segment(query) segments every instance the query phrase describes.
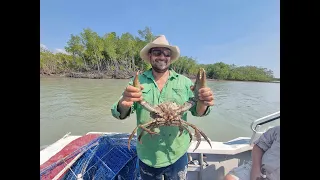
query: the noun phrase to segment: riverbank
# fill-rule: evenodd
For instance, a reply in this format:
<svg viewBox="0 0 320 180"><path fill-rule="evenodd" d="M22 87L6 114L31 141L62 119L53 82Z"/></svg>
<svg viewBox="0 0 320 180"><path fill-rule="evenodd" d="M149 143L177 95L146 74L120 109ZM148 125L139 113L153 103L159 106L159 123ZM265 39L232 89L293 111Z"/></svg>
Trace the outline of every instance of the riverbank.
<svg viewBox="0 0 320 180"><path fill-rule="evenodd" d="M99 72L69 72L67 73L62 73L58 74L54 73L49 74L47 73L40 73L40 77L60 77L77 78L96 79L131 79L129 78L133 77L133 73L117 73Z"/></svg>
<svg viewBox="0 0 320 180"><path fill-rule="evenodd" d="M72 73L51 74L41 74L40 72L40 78L51 78L49 77L56 78L60 77L65 78L76 78L95 79L123 79L123 80L132 78L135 75L126 74L128 75L120 74L119 74L116 76L112 74L108 73L87 72L86 73L74 72L70 72ZM270 83L280 83L280 81L250 81L232 80L225 80L211 79L207 79L207 81L226 82L251 82ZM194 81L195 79L195 77L193 76L189 77L188 75L187 77Z"/></svg>

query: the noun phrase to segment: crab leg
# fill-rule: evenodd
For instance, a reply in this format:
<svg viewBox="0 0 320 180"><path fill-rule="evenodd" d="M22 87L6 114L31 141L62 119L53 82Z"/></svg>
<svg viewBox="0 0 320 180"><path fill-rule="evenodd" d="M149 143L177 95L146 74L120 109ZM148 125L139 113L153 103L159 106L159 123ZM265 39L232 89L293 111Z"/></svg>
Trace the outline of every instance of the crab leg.
<svg viewBox="0 0 320 180"><path fill-rule="evenodd" d="M180 118L180 120L177 120L172 122L172 126L177 126L179 127L179 131L180 131L179 137L182 135L183 129L187 130L188 134L189 132L190 140L191 143L192 139L192 134L191 132L186 126L183 122L185 122L184 120Z"/></svg>
<svg viewBox="0 0 320 180"><path fill-rule="evenodd" d="M151 134L156 134L156 132L153 132L143 126L146 126L150 124L155 122L155 120L153 121L151 121L141 125L137 126L136 127L133 131L129 137L128 142L128 148L130 151L130 143L133 136L136 132L138 128L139 127L143 129L142 131L146 131Z"/></svg>
<svg viewBox="0 0 320 180"><path fill-rule="evenodd" d="M182 119L178 120L176 120L172 121L170 126L175 126L179 127L179 133L180 131L179 138L182 135L183 131L183 129L187 130L188 134L189 132L190 140L191 143L192 139L192 135L191 131L180 121L185 121ZM167 122L165 121L160 121L160 122L158 121L156 125L152 126L149 126L146 128L160 126L165 126ZM142 134L142 132L139 137L141 138Z"/></svg>
<svg viewBox="0 0 320 180"><path fill-rule="evenodd" d="M140 103L143 108L150 112L152 112L156 113L157 111L154 107L147 102L143 100L138 102L139 103ZM137 88L140 88L140 83L138 78L139 72L140 71L136 72L136 75L133 81L133 86Z"/></svg>
<svg viewBox="0 0 320 180"><path fill-rule="evenodd" d="M190 141L191 143L192 139L192 134L188 128L186 126L182 125L178 128L183 127L186 131L187 129L188 134L189 132ZM181 132L179 136L181 136L182 132Z"/></svg>
<svg viewBox="0 0 320 180"><path fill-rule="evenodd" d="M177 124L179 127L179 133L180 131L179 136L180 137L182 135L183 131L185 128L182 123L180 119L177 123ZM173 123L175 123L174 121Z"/></svg>
<svg viewBox="0 0 320 180"><path fill-rule="evenodd" d="M208 143L212 149L212 146L209 139L208 138L205 134L194 125L185 121L183 121L181 122L189 126L191 126L194 130L195 128L196 133L195 133L196 135L197 131L201 134ZM201 142L201 139L200 140Z"/></svg>
<svg viewBox="0 0 320 180"><path fill-rule="evenodd" d="M145 133L144 132L146 131L142 130L138 137L138 141L142 144L141 138Z"/></svg>
<svg viewBox="0 0 320 180"><path fill-rule="evenodd" d="M195 134L197 141L197 143L195 149L194 148L193 152L199 147L201 140L201 136L198 129L195 129ZM211 147L211 144L210 145Z"/></svg>
<svg viewBox="0 0 320 180"><path fill-rule="evenodd" d="M151 130L152 129L156 127L158 125L156 124L151 124L145 128L150 129L150 131L154 133L150 133L149 132L150 136L151 136L155 134L158 134L152 131ZM140 135L138 136L138 140L142 145L141 137L145 134L145 130L143 129L140 133Z"/></svg>
<svg viewBox="0 0 320 180"><path fill-rule="evenodd" d="M130 144L131 140L136 132L138 128L138 126L136 126L135 129L134 129L129 137L128 142L128 148L130 151Z"/></svg>
<svg viewBox="0 0 320 180"><path fill-rule="evenodd" d="M145 127L141 125L139 125L140 129L141 127L142 129L150 134L158 134L155 132L153 132Z"/></svg>
<svg viewBox="0 0 320 180"><path fill-rule="evenodd" d="M188 111L189 109L193 107L196 103L195 104L195 100L191 99L189 101L185 102L181 109L180 108L181 113L184 112Z"/></svg>
<svg viewBox="0 0 320 180"><path fill-rule="evenodd" d="M184 129L185 129L189 132L190 132L188 128L183 125L181 121L182 120L181 117L178 121L178 122L173 121L172 123L177 126L179 127L179 133L180 131L179 136L179 138L182 134ZM192 135L190 133L191 137L190 137L192 140ZM191 143L191 140L190 141Z"/></svg>
<svg viewBox="0 0 320 180"><path fill-rule="evenodd" d="M191 131L186 127L184 125L184 128L188 131L190 139L189 143L190 142L191 142L193 138L192 135Z"/></svg>

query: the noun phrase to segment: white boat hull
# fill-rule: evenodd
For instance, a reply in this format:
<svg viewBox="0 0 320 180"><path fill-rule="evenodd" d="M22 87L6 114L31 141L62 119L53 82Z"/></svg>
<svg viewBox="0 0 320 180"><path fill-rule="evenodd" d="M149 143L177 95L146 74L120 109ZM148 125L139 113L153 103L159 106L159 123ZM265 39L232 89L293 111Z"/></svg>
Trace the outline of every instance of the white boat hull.
<svg viewBox="0 0 320 180"><path fill-rule="evenodd" d="M264 131L258 133L259 126L254 127L252 122L251 126L253 133L252 137L239 137L235 139L225 142L211 141L212 147L211 149L209 145L204 139L194 153L193 151L197 142L198 141L192 141L188 151L189 159L196 163L195 159L199 163L195 165L190 164L188 168L188 179L197 180L220 180L232 169L239 166L245 162L251 160L251 155L252 145L253 141L259 137ZM71 135L68 133L62 138L57 141L51 145L45 148L40 151L40 166L61 150L67 145L74 140L82 136L77 135ZM275 115L279 115L276 119L281 117L279 112L275 113L259 119L253 122L255 122L267 123L271 120L266 119ZM122 133L110 132L90 132L86 134L120 134Z"/></svg>

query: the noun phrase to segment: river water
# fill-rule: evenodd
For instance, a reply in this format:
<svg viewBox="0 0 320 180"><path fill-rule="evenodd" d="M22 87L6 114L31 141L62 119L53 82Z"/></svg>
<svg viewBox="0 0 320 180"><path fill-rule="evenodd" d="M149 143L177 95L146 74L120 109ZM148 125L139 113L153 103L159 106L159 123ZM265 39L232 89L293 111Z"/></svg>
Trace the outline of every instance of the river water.
<svg viewBox="0 0 320 180"><path fill-rule="evenodd" d="M83 135L90 131L109 132L126 132L131 133L135 126L135 114L125 120L120 121L112 117L110 109L112 104L118 100L124 88L126 87L128 80L98 79L50 78L40 78L40 146L44 146L54 142L69 132L76 135ZM262 117L280 110L280 83L239 82L223 81L209 81L208 86L212 88L215 96L215 105L212 110L211 114L205 117L191 117L190 112L188 121L194 124L206 133L211 140L216 141L227 141L240 136L247 137L251 137L250 123L256 119ZM271 125L276 125L280 123L278 120Z"/></svg>

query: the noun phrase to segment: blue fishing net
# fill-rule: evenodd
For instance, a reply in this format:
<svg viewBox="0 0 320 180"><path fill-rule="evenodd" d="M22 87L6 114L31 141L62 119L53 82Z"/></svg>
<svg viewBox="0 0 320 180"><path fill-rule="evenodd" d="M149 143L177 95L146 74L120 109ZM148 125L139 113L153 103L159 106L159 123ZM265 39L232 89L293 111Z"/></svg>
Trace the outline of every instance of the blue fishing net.
<svg viewBox="0 0 320 180"><path fill-rule="evenodd" d="M136 165L137 161L136 146L136 136L134 136L131 142L131 146L130 151L127 145L129 134L122 134L110 134L102 135L94 141L99 143L91 148L87 148L84 153L71 167L62 178L64 180L76 180L80 177L85 180L97 179L110 180L118 179L125 180L137 180L139 176ZM93 142L90 142L87 146L92 146Z"/></svg>

